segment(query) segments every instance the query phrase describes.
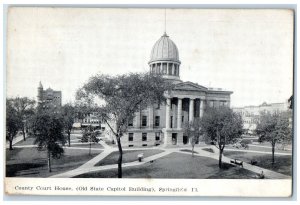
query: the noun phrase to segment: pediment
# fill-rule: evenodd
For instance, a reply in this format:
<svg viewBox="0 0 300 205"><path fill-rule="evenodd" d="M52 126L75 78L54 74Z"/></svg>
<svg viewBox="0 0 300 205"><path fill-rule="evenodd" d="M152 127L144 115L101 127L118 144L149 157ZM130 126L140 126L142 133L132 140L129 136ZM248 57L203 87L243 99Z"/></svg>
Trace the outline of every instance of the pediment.
<svg viewBox="0 0 300 205"><path fill-rule="evenodd" d="M178 90L193 91L205 91L209 90L205 87L191 82L184 82L176 84L175 88L174 89L174 90Z"/></svg>

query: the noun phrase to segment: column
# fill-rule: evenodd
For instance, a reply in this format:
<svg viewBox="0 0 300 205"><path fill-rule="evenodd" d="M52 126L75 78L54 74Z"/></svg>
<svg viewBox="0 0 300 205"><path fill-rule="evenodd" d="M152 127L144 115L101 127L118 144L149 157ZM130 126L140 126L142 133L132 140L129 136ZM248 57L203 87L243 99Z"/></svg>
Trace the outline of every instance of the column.
<svg viewBox="0 0 300 205"><path fill-rule="evenodd" d="M174 75L175 71L175 67L173 63L172 70L172 75Z"/></svg>
<svg viewBox="0 0 300 205"><path fill-rule="evenodd" d="M169 69L169 63L167 63L167 66L166 73L164 74L168 75Z"/></svg>
<svg viewBox="0 0 300 205"><path fill-rule="evenodd" d="M166 103L166 129L170 129L170 111L171 99L169 98L167 98Z"/></svg>
<svg viewBox="0 0 300 205"><path fill-rule="evenodd" d="M178 98L177 114L177 128L180 129L182 124L182 99L180 98Z"/></svg>
<svg viewBox="0 0 300 205"><path fill-rule="evenodd" d="M194 117L194 99L191 99L190 97L189 110L189 122L193 121Z"/></svg>
<svg viewBox="0 0 300 205"><path fill-rule="evenodd" d="M153 128L153 105L150 105L148 109L149 113L149 125L148 123L149 128Z"/></svg>
<svg viewBox="0 0 300 205"><path fill-rule="evenodd" d="M202 99L200 99L200 104L199 113L199 117L202 118L204 110L204 103Z"/></svg>

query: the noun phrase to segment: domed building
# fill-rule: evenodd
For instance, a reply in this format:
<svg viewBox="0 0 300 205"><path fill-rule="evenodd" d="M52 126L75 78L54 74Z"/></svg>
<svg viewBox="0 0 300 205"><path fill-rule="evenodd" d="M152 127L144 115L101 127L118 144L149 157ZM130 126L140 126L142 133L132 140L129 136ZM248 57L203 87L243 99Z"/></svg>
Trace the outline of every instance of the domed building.
<svg viewBox="0 0 300 205"><path fill-rule="evenodd" d="M233 92L220 89L209 88L190 82L183 82L180 78L180 67L181 63L177 46L169 37L165 32L158 41L154 45L151 51L149 65L151 74L152 73L162 74L163 78L170 81L175 84L175 86L171 93L166 95L166 102L149 106L148 108L136 113L135 118L128 124L129 126L128 132L122 139L122 144L129 147L140 146L155 146L159 145L172 146L189 144L188 138L183 131L183 125L195 118L201 118L205 111L205 107L210 106L214 107L223 106L230 106L230 96Z"/></svg>

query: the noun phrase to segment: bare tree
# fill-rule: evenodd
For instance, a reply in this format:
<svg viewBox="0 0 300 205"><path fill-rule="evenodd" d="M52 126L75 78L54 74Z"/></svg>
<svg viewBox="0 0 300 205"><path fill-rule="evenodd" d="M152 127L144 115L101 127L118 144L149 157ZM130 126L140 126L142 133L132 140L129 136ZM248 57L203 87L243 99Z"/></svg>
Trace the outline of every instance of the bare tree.
<svg viewBox="0 0 300 205"><path fill-rule="evenodd" d="M184 134L186 134L187 135L192 147L192 156L194 156L194 148L195 146L200 140L201 135L203 134L201 130L201 120L199 118L195 118L194 120L190 122L186 122L184 126Z"/></svg>

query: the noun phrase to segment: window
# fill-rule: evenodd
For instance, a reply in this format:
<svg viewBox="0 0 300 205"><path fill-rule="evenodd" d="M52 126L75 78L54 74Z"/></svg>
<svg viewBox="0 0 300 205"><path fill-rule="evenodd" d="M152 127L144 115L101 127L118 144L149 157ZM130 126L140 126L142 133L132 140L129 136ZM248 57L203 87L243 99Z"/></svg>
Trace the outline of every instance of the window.
<svg viewBox="0 0 300 205"><path fill-rule="evenodd" d="M128 141L133 141L133 133L129 133L128 136Z"/></svg>
<svg viewBox="0 0 300 205"><path fill-rule="evenodd" d="M129 145L129 147L133 147L135 145Z"/></svg>
<svg viewBox="0 0 300 205"><path fill-rule="evenodd" d="M160 126L160 116L155 116L155 126Z"/></svg>
<svg viewBox="0 0 300 205"><path fill-rule="evenodd" d="M155 135L155 140L158 141L160 140L160 132L156 132Z"/></svg>
<svg viewBox="0 0 300 205"><path fill-rule="evenodd" d="M147 116L142 116L142 126L147 126Z"/></svg>
<svg viewBox="0 0 300 205"><path fill-rule="evenodd" d="M170 128L173 128L173 116L171 116L170 123Z"/></svg>
<svg viewBox="0 0 300 205"><path fill-rule="evenodd" d="M143 144L142 146L147 146L147 144Z"/></svg>
<svg viewBox="0 0 300 205"><path fill-rule="evenodd" d="M184 122L184 116L182 116L182 122Z"/></svg>
<svg viewBox="0 0 300 205"><path fill-rule="evenodd" d="M142 133L142 141L147 141L147 133Z"/></svg>
<svg viewBox="0 0 300 205"><path fill-rule="evenodd" d="M131 118L130 120L129 118L128 125L129 126L133 126L133 118Z"/></svg>

